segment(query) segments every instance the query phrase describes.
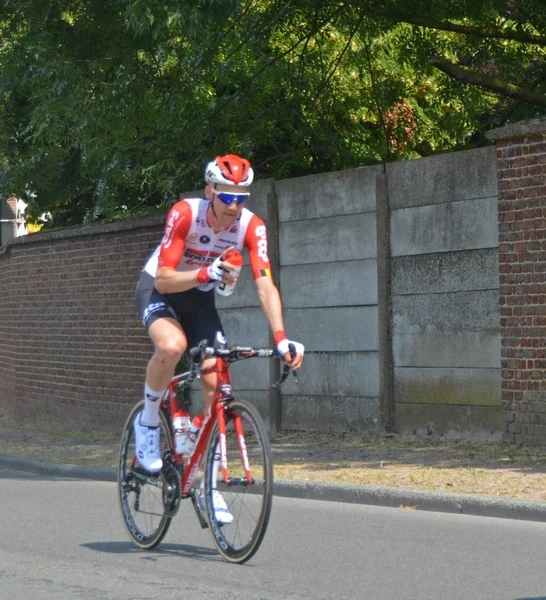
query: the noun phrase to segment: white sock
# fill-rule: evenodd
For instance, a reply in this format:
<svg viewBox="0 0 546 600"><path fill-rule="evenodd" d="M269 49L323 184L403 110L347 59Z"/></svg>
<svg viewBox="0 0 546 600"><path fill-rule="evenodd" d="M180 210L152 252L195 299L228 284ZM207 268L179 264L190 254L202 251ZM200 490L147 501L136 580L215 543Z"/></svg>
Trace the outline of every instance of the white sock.
<svg viewBox="0 0 546 600"><path fill-rule="evenodd" d="M165 390L157 391L152 390L146 382L144 392L144 409L142 413L140 421L142 425L153 427L159 425L160 420L159 417L160 402Z"/></svg>

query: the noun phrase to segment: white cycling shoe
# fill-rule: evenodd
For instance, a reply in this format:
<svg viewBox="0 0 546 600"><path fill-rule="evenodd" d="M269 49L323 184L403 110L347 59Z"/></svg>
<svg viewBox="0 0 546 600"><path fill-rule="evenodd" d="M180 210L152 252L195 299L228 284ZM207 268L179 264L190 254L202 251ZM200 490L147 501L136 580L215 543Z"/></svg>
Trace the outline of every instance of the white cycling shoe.
<svg viewBox="0 0 546 600"><path fill-rule="evenodd" d="M233 522L233 517L228 508L226 503L224 499L218 490L213 490L213 499L214 515L217 522L221 524L229 524Z"/></svg>
<svg viewBox="0 0 546 600"><path fill-rule="evenodd" d="M143 468L151 472L156 472L161 470L162 466L162 461L159 446L159 440L160 430L159 426L152 427L141 424L141 418L142 412L135 419L134 423L135 443L135 448L137 459Z"/></svg>
<svg viewBox="0 0 546 600"><path fill-rule="evenodd" d="M232 523L233 517L229 510L225 501L219 491L215 489L213 492L213 499L214 517L217 523L221 525L226 525ZM199 495L199 502L203 513L205 509L204 496L202 490Z"/></svg>

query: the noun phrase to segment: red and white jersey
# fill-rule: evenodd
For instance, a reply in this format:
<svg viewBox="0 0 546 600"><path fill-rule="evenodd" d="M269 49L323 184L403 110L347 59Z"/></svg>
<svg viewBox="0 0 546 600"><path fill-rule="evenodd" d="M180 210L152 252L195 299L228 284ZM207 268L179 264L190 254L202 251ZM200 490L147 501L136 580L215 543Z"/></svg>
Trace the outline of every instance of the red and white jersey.
<svg viewBox="0 0 546 600"><path fill-rule="evenodd" d="M154 252L145 265L144 270L155 278L158 266L172 267L178 271L196 270L211 263L229 247L233 246L240 251L247 247L254 279L271 275L269 258L267 252L267 233L263 220L244 207L240 216L229 229L216 233L212 230L207 221L208 200L197 198L179 200L169 212L162 242ZM202 291L212 290L216 282L212 281L197 288Z"/></svg>

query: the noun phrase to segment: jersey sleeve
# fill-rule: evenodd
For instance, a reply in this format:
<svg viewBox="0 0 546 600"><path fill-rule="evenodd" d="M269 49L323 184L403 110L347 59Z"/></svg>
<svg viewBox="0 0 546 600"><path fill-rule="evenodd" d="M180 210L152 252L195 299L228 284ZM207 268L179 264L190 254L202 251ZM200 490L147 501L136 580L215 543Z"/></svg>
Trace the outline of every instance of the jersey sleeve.
<svg viewBox="0 0 546 600"><path fill-rule="evenodd" d="M258 279L262 277L271 277L271 266L268 255L267 232L264 222L254 214L249 222L244 239L244 247L248 249L251 267L254 279Z"/></svg>
<svg viewBox="0 0 546 600"><path fill-rule="evenodd" d="M173 206L168 215L163 237L160 248L158 263L158 267L170 267L176 269L183 255L185 244L185 240L189 232L192 221L192 212L190 204L183 199Z"/></svg>

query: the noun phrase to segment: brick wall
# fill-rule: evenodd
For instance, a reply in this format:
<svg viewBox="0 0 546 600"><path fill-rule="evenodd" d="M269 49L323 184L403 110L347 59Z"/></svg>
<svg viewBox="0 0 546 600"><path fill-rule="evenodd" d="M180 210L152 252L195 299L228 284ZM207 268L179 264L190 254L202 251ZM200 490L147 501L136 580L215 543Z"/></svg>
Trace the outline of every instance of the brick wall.
<svg viewBox="0 0 546 600"><path fill-rule="evenodd" d="M410 425L417 431L434 420L434 433L472 437L479 428L498 435L501 428L507 442L546 444L546 166L546 118L491 131L490 138L497 141L497 171L492 148L389 165L391 246L394 298L392 306L396 424L401 432ZM153 347L139 323L133 293L144 260L160 240L165 214L154 217L17 238L0 251L0 412L24 420L41 419L90 428L121 428L129 408L141 397L145 368ZM343 427L365 428L378 414L372 401L385 383L378 369L377 341L377 279L374 206L357 222L352 207L363 210L363 189L375 189L375 170L367 169L317 176L319 190L328 182L349 219L323 212L331 205L316 202L310 178L276 183L281 231L280 276L288 330L307 344L307 361L298 386L288 382L279 403L298 428L332 430L332 409ZM250 277L243 279L239 293L219 306L231 343L267 344L268 332ZM250 365L235 378L262 409L269 400L270 371ZM265 180L255 185L252 208L267 216L272 184ZM326 236L332 238L335 252L319 265L316 258ZM430 188L409 203L417 187L409 174ZM288 410L291 393L294 397L293 407L304 406L299 421ZM307 397L316 409L314 422L302 402ZM487 376L488 387L473 384L479 371ZM484 417L483 405L491 406L492 426ZM423 402L424 392L447 401ZM402 411L404 402L422 413ZM327 268L340 279L323 276ZM408 273L420 284L413 289ZM451 419L444 431L437 424ZM360 384L363 376L370 393ZM497 208L499 232L497 261Z"/></svg>
<svg viewBox="0 0 546 600"><path fill-rule="evenodd" d="M133 293L144 261L160 239L164 219L162 215L144 220L51 233L16 239L0 257L0 275L3 298L0 304L0 416L7 413L21 420L42 420L67 423L79 427L120 427L129 409L141 396L145 366L151 355L151 344L139 322Z"/></svg>
<svg viewBox="0 0 546 600"><path fill-rule="evenodd" d="M545 445L546 436L546 121L536 120L498 130L493 137L497 139L500 293L502 379L504 439L509 442Z"/></svg>

